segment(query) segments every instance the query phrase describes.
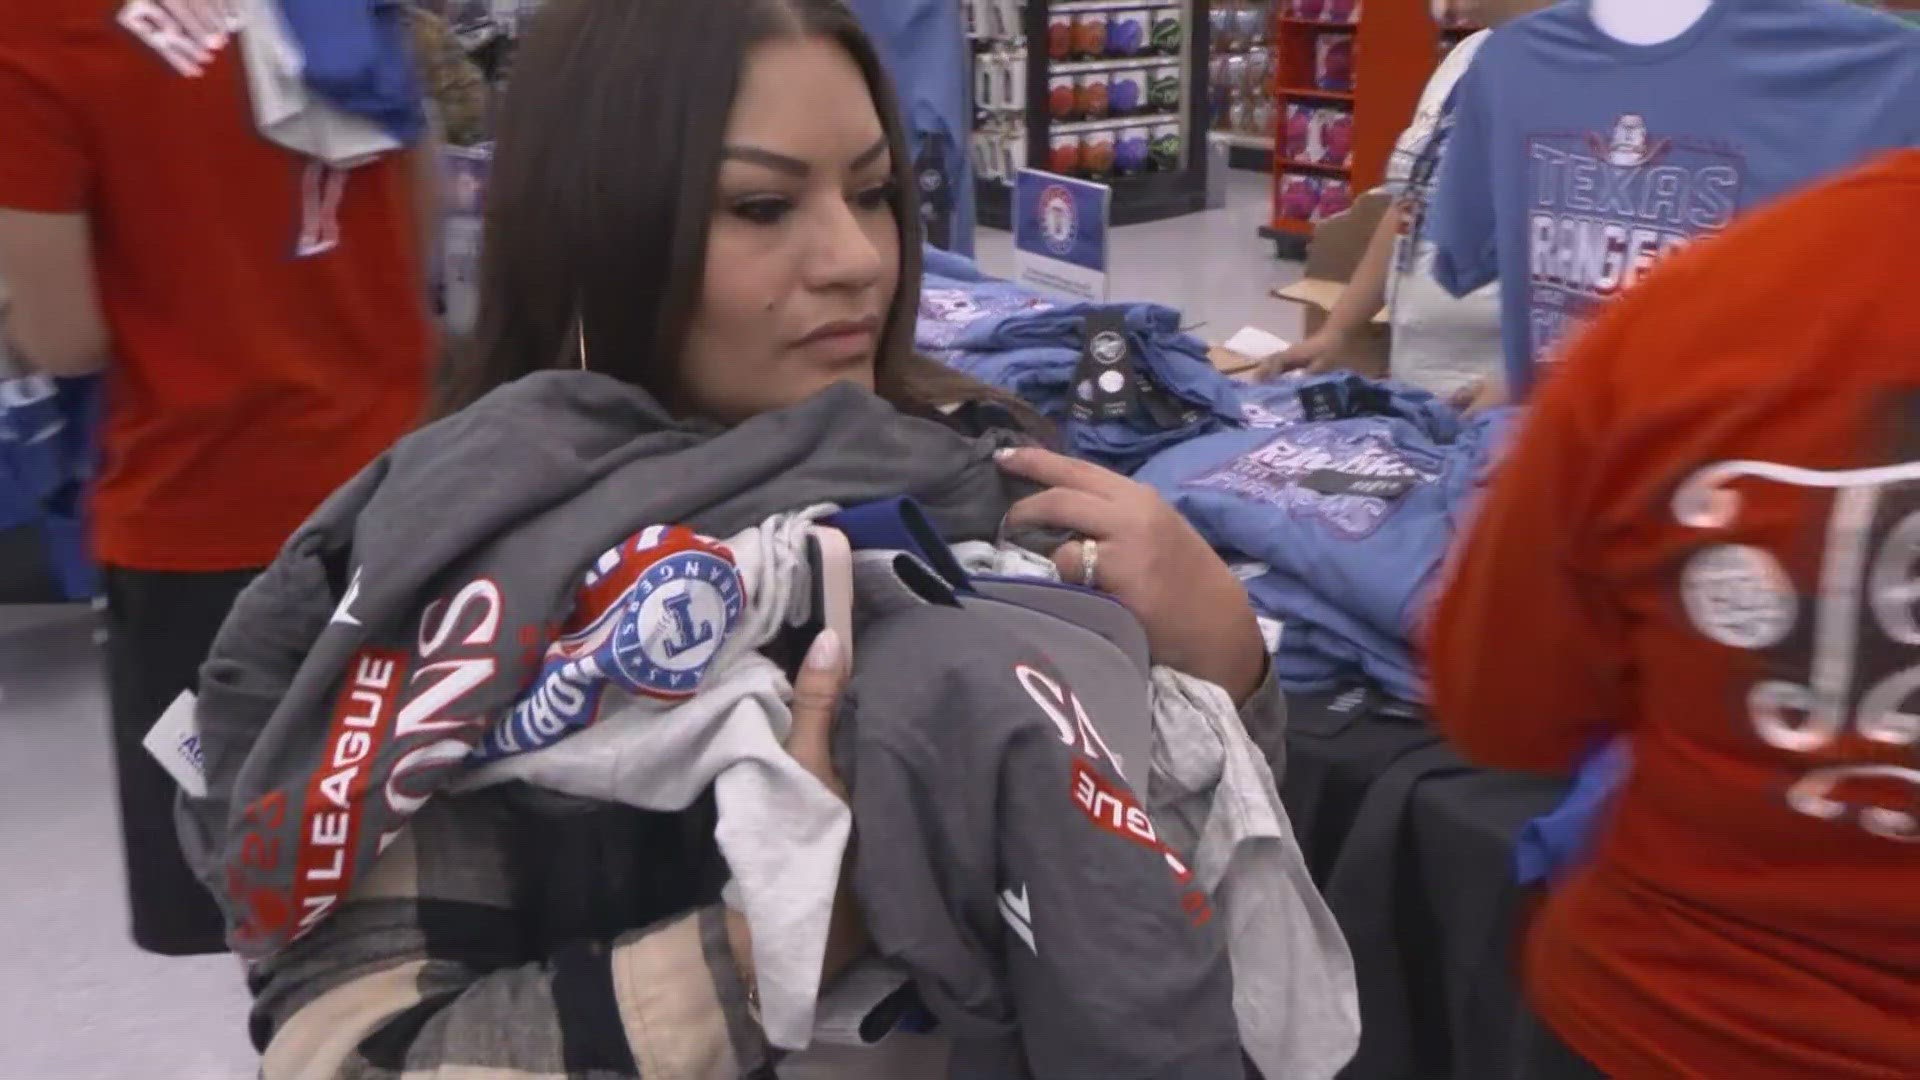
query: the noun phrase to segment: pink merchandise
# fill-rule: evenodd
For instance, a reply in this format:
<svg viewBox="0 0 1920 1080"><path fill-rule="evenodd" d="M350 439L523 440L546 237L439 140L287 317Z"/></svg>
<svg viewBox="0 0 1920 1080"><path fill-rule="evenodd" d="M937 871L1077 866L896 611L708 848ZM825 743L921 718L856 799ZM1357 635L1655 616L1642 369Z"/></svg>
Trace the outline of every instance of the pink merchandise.
<svg viewBox="0 0 1920 1080"><path fill-rule="evenodd" d="M1320 89L1334 91L1350 91L1353 85L1354 47L1353 35L1349 33L1323 33L1316 38L1316 82Z"/></svg>
<svg viewBox="0 0 1920 1080"><path fill-rule="evenodd" d="M1345 110L1330 109L1323 110L1319 118L1319 163L1342 167L1351 167L1353 151L1353 117L1351 112Z"/></svg>
<svg viewBox="0 0 1920 1080"><path fill-rule="evenodd" d="M1352 205L1353 199L1351 187L1349 181L1338 179L1328 179L1320 185L1317 207L1313 215L1313 220L1322 220L1345 211Z"/></svg>
<svg viewBox="0 0 1920 1080"><path fill-rule="evenodd" d="M1292 0L1292 17L1307 20L1321 20L1328 0Z"/></svg>
<svg viewBox="0 0 1920 1080"><path fill-rule="evenodd" d="M1279 212L1282 217L1302 221L1314 220L1321 198L1321 181L1317 178L1296 174L1288 173L1282 175L1280 182Z"/></svg>
<svg viewBox="0 0 1920 1080"><path fill-rule="evenodd" d="M1295 161L1307 161L1313 124L1317 110L1298 104L1288 104L1287 111L1285 157Z"/></svg>
<svg viewBox="0 0 1920 1080"><path fill-rule="evenodd" d="M1358 23L1360 11L1360 0L1326 0L1324 16L1324 21L1347 23Z"/></svg>

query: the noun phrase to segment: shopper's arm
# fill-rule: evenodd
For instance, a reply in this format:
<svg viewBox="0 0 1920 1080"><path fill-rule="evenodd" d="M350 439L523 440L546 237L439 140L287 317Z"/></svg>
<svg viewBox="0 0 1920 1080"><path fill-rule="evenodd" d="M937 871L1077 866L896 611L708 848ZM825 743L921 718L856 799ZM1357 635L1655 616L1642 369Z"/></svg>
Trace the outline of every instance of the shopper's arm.
<svg viewBox="0 0 1920 1080"><path fill-rule="evenodd" d="M1334 369L1342 365L1354 340L1386 303L1387 283L1402 219L1401 211L1396 203L1390 205L1382 217L1350 279L1321 328L1306 340L1269 361L1269 374L1302 368L1315 372ZM1386 372L1366 372L1373 375L1382 375Z"/></svg>
<svg viewBox="0 0 1920 1080"><path fill-rule="evenodd" d="M17 357L33 368L58 376L77 376L100 370L107 362L110 338L100 304L91 259L91 227L86 213L44 213L0 208L0 281L6 281L9 297L1 327Z"/></svg>
<svg viewBox="0 0 1920 1080"><path fill-rule="evenodd" d="M764 1043L753 1021L722 908L702 909L643 930L572 943L553 956L527 956L522 944L526 930L515 900L529 885L514 864L509 841L517 810L492 791L470 796L440 796L423 807L342 906L304 938L252 970L255 1039L265 1043L262 1080L396 1080L400 1077L485 1076L492 1080L570 1076L728 1078L753 1074L764 1062Z"/></svg>
<svg viewBox="0 0 1920 1080"><path fill-rule="evenodd" d="M1608 379L1641 296L1638 292L1619 302L1582 336L1544 384L1455 557L1429 633L1427 656L1435 721L1469 758L1489 766L1555 773L1569 771L1586 752L1626 720L1631 669L1622 612L1609 581L1602 541L1611 390Z"/></svg>

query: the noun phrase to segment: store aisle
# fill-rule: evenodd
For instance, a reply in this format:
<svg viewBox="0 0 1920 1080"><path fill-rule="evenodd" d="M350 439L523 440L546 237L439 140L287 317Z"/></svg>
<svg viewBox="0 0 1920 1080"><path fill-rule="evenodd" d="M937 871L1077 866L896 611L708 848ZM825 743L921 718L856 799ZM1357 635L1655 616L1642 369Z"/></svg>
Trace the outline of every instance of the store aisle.
<svg viewBox="0 0 1920 1080"><path fill-rule="evenodd" d="M1301 263L1276 261L1272 243L1257 236L1257 229L1269 219L1270 178L1262 173L1234 169L1228 176L1226 209L1115 230L1111 297L1117 301L1153 300L1182 311L1193 334L1216 345L1244 325L1255 325L1291 341L1301 336L1299 305L1270 297L1270 290L1299 280ZM977 238L977 255L984 270L1009 277L1013 269L1012 234L983 228Z"/></svg>
<svg viewBox="0 0 1920 1080"><path fill-rule="evenodd" d="M244 1080L257 1067L244 1030L248 998L237 962L226 957L179 960L149 956L135 949L127 935L99 652L92 640L94 617L83 608L0 607L0 1077L81 1080L140 1075L161 1080Z"/></svg>

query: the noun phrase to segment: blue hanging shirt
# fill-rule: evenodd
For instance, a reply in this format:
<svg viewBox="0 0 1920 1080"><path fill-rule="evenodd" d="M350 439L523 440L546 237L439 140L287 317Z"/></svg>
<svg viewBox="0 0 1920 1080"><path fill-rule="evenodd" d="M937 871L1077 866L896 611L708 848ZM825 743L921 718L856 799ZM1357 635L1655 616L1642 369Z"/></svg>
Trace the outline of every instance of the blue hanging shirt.
<svg viewBox="0 0 1920 1080"><path fill-rule="evenodd" d="M968 47L959 5L951 0L850 0L849 4L876 47L896 87L923 202L931 201L923 165L937 170L942 191L936 197L950 204L951 225L946 248L970 256L974 249L975 202L971 169L972 95Z"/></svg>
<svg viewBox="0 0 1920 1080"><path fill-rule="evenodd" d="M1643 47L1618 42L1593 25L1586 0L1555 5L1507 24L1492 35L1455 91L1448 145L1426 226L1436 247L1433 276L1460 297L1497 279L1501 283L1502 336L1508 384L1516 400L1530 389L1560 338L1671 252L1725 227L1737 213L1848 167L1882 149L1920 145L1920 31L1883 14L1830 0L1717 0L1690 30L1669 42Z"/></svg>

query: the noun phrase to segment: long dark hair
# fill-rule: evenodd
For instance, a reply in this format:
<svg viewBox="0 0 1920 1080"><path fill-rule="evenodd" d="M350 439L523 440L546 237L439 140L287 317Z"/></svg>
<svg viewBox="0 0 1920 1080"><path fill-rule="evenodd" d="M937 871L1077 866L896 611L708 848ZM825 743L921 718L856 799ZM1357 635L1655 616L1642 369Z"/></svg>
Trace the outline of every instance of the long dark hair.
<svg viewBox="0 0 1920 1080"><path fill-rule="evenodd" d="M516 58L489 182L476 332L466 347L452 349L433 414L446 415L532 370L577 365L583 327L592 369L643 388L672 407L678 361L699 298L725 130L747 56L756 45L781 36L814 35L835 41L852 57L865 78L891 147L898 199L901 264L898 291L888 313L877 364L877 391L897 407L914 410L1005 396L914 352L914 331L922 269L920 216L905 136L892 85L869 39L841 0L553 0L536 16Z"/></svg>

